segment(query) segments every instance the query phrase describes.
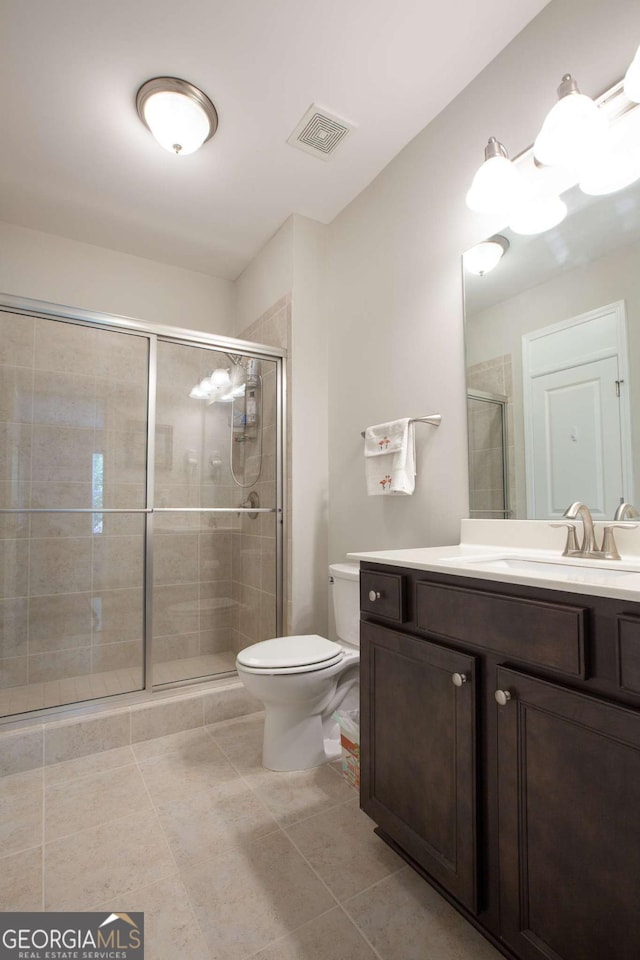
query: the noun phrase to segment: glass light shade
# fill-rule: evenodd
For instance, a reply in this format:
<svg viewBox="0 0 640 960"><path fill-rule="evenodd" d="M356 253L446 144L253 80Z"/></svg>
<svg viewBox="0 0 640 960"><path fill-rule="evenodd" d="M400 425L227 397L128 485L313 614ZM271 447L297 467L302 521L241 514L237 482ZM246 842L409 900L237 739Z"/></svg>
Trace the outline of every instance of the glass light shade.
<svg viewBox="0 0 640 960"><path fill-rule="evenodd" d="M508 158L501 156L494 156L485 160L474 176L471 187L466 196L466 204L472 210L479 213L500 215L507 216L519 199L522 191L520 178L516 169Z"/></svg>
<svg viewBox="0 0 640 960"><path fill-rule="evenodd" d="M558 197L549 197L545 198L537 197L521 205L512 217L509 225L511 230L515 233L523 235L533 235L545 232L563 221L567 214L567 205Z"/></svg>
<svg viewBox="0 0 640 960"><path fill-rule="evenodd" d="M607 142L606 146L594 155L586 165L580 170L579 185L581 190L586 194L596 196L611 194L625 188L640 178L640 151L613 145Z"/></svg>
<svg viewBox="0 0 640 960"><path fill-rule="evenodd" d="M166 150L182 155L191 154L201 146L209 135L211 129L209 119L203 108L194 100L182 93L174 91L159 91L150 95L146 100L143 107L145 120L154 137Z"/></svg>
<svg viewBox="0 0 640 960"><path fill-rule="evenodd" d="M624 80L624 92L628 99L636 103L640 103L640 46L633 60L627 71Z"/></svg>
<svg viewBox="0 0 640 960"><path fill-rule="evenodd" d="M217 368L211 373L210 380L212 386L217 389L230 387L231 383L231 380L228 368Z"/></svg>
<svg viewBox="0 0 640 960"><path fill-rule="evenodd" d="M562 97L549 112L534 143L534 156L540 163L551 166L560 166L571 169L579 168L594 150L598 150L601 139L606 135L607 124L606 119L592 99L580 93L572 93Z"/></svg>
<svg viewBox="0 0 640 960"><path fill-rule="evenodd" d="M189 393L189 397L195 399L207 399L209 395L209 391L201 388L200 384L195 385Z"/></svg>
<svg viewBox="0 0 640 960"><path fill-rule="evenodd" d="M466 270L475 275L482 276L494 269L497 265L504 254L506 241L501 243L497 240L491 239L480 243L464 253L463 258L463 263Z"/></svg>

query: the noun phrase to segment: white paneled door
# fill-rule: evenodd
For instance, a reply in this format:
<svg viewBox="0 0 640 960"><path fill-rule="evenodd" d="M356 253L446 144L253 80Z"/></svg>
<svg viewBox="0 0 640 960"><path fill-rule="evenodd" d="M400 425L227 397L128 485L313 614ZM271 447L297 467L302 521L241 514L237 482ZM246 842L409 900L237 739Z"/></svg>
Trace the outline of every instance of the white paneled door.
<svg viewBox="0 0 640 960"><path fill-rule="evenodd" d="M589 506L595 519L611 519L630 485L630 449L626 363L626 342L623 304L617 303L523 337L523 373L528 517L534 519L559 518L571 502L581 500Z"/></svg>
<svg viewBox="0 0 640 960"><path fill-rule="evenodd" d="M615 382L618 378L617 358L611 357L535 378L532 386L533 451L533 476L535 495L536 518L560 517L571 502L580 500L589 505L595 519L612 518L622 492L621 442Z"/></svg>

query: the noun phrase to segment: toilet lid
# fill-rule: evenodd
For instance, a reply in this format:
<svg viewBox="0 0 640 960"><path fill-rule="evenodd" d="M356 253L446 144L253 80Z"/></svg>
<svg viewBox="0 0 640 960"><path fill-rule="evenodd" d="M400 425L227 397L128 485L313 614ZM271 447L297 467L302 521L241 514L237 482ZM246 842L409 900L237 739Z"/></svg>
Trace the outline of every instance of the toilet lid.
<svg viewBox="0 0 640 960"><path fill-rule="evenodd" d="M273 670L299 667L328 666L338 662L343 657L343 651L340 645L317 635L305 635L301 636L280 637L260 642L244 649L237 655L237 663L255 669Z"/></svg>

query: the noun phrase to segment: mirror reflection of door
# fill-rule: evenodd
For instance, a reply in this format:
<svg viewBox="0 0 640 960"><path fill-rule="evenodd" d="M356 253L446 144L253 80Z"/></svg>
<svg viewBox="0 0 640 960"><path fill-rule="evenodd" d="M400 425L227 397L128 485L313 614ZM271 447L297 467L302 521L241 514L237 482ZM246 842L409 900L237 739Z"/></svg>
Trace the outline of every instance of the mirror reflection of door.
<svg viewBox="0 0 640 960"><path fill-rule="evenodd" d="M631 445L628 394L626 389L627 349L624 303L619 302L523 336L523 393L525 433L527 516L532 519L560 517L570 502L580 500L588 504L595 519L610 519L631 487Z"/></svg>

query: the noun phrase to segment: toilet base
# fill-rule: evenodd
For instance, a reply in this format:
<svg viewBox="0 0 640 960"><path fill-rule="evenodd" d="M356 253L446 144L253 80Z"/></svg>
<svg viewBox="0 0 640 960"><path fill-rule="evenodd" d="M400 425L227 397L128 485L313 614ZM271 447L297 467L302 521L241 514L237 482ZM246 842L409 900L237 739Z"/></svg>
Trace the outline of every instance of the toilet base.
<svg viewBox="0 0 640 960"><path fill-rule="evenodd" d="M293 705L266 705L265 724L263 747L263 765L270 770L281 772L308 769L322 765L337 759L341 756L340 740L325 736L326 731L322 715L317 714L310 717Z"/></svg>

